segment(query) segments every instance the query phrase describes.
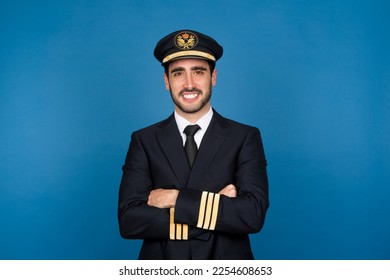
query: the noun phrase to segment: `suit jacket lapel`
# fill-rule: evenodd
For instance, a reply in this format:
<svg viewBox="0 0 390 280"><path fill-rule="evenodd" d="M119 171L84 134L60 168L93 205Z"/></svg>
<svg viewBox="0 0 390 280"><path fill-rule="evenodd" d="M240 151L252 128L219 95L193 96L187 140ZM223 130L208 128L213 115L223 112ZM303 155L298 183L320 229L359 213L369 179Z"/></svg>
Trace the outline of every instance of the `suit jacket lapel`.
<svg viewBox="0 0 390 280"><path fill-rule="evenodd" d="M209 165L212 161L222 144L229 131L224 121L223 117L214 111L214 114L211 122L204 136L201 144L195 161L188 180L187 186L192 187L196 187L199 183L206 172Z"/></svg>
<svg viewBox="0 0 390 280"><path fill-rule="evenodd" d="M185 152L183 146L182 138L179 132L173 115L171 115L166 121L161 124L161 130L157 133L157 137L164 152L178 180L181 187L186 187L188 175L190 170Z"/></svg>

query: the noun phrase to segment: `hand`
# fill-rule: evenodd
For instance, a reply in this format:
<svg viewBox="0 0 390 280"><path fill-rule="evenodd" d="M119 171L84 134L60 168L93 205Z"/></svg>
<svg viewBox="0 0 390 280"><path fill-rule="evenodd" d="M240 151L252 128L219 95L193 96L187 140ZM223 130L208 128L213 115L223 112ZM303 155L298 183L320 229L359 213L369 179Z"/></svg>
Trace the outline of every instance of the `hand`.
<svg viewBox="0 0 390 280"><path fill-rule="evenodd" d="M227 196L231 198L233 198L237 196L237 188L232 184L230 184L228 185L221 190L220 189L219 194Z"/></svg>
<svg viewBox="0 0 390 280"><path fill-rule="evenodd" d="M150 206L152 206L160 208L170 208L175 207L176 201L179 191L175 189L155 189L150 192L147 203Z"/></svg>

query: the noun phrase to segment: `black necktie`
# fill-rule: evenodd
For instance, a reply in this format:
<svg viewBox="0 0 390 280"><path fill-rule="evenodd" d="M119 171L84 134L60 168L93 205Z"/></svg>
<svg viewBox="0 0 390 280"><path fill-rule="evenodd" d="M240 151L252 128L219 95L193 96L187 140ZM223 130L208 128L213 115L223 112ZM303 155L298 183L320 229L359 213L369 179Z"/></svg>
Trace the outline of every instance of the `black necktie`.
<svg viewBox="0 0 390 280"><path fill-rule="evenodd" d="M194 137L195 133L201 128L197 125L189 125L184 129L184 133L188 136L187 137L184 148L186 152L190 167L192 168L193 163L195 159L197 152L197 147Z"/></svg>

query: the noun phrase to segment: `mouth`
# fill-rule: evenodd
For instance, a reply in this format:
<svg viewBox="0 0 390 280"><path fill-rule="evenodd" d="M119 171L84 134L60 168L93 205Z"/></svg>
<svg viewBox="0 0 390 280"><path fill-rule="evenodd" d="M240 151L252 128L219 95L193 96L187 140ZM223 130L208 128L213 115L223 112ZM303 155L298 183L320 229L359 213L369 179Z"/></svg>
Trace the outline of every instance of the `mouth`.
<svg viewBox="0 0 390 280"><path fill-rule="evenodd" d="M194 101L200 96L201 92L200 90L194 89L192 90L183 90L181 93L181 95L184 100L189 102Z"/></svg>
<svg viewBox="0 0 390 280"><path fill-rule="evenodd" d="M190 100L194 100L200 95L197 93L185 93L187 94L182 94L182 96L185 100L192 101Z"/></svg>

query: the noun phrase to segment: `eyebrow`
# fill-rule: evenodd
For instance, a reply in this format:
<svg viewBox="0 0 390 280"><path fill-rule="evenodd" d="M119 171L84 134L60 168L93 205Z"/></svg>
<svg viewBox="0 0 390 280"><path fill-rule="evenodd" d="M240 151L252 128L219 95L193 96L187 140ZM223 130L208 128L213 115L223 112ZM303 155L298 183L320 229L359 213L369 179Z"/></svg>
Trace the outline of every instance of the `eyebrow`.
<svg viewBox="0 0 390 280"><path fill-rule="evenodd" d="M191 68L191 70L196 71L197 70L201 70L205 71L208 70L204 67L200 66L193 66L195 67Z"/></svg>
<svg viewBox="0 0 390 280"><path fill-rule="evenodd" d="M186 70L182 67L177 67L173 69L172 68L171 73L180 72L178 71L182 71Z"/></svg>
<svg viewBox="0 0 390 280"><path fill-rule="evenodd" d="M192 71L203 70L203 71L207 71L207 68L200 66L195 66L191 68ZM181 71L185 71L185 68L183 67L179 67L181 66L177 67L171 70L171 73L173 73Z"/></svg>

